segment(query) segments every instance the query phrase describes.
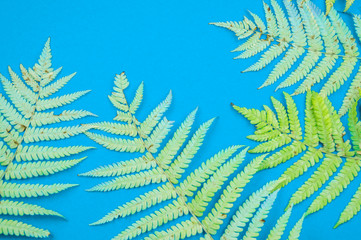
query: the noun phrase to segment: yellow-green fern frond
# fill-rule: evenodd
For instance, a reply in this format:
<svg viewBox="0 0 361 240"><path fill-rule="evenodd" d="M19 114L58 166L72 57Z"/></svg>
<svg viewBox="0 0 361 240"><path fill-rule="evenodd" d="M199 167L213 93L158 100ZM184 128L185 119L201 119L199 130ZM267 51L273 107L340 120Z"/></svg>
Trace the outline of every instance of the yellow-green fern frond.
<svg viewBox="0 0 361 240"><path fill-rule="evenodd" d="M137 88L133 102L129 103L123 91L130 85L124 73L116 76L114 91L109 99L117 110L117 115L114 122L104 122L88 124L93 127L93 131L86 133L88 137L107 148L114 151L134 153L136 157L96 168L80 175L90 177L105 177L109 179L89 189L88 191L103 192L137 188L145 186L152 189L132 200L119 206L91 225L100 225L147 210L154 209L150 213L133 223L128 224L112 239L132 239L136 238L149 239L183 239L197 235L202 235L207 239L216 239L224 227L224 220L237 205L242 192L259 169L265 155L253 159L242 169L242 164L245 160L248 148L237 145L222 150L204 162L200 163L197 155L214 120L210 119L192 131L197 110L192 111L169 137L173 123L163 116L171 104L171 94L148 114L144 121L135 116L142 101L143 91L143 83ZM234 215L234 219L225 232L236 231L239 218L244 222L249 222L253 214L262 203L260 213L256 214L255 219L265 217L273 203L276 193L271 194L280 182L271 182L255 193L243 204L241 209ZM249 114L260 115L271 124L277 121L269 108L268 114L256 112ZM299 128L296 120L293 116L290 120L295 137ZM297 116L297 109L290 103L289 115ZM254 227L249 230L259 232L262 227L254 220ZM172 225L165 231L161 231L157 228L165 224ZM199 164L194 170L188 170L191 164ZM243 217L243 212L250 213ZM261 22L257 20L257 24L261 26ZM177 219L182 220L176 224Z"/></svg>
<svg viewBox="0 0 361 240"><path fill-rule="evenodd" d="M326 14L328 14L333 7L333 6L336 1L337 0L325 0L326 10ZM345 12L348 11L348 10L352 5L354 2L354 0L346 0L346 2L345 7L343 11Z"/></svg>
<svg viewBox="0 0 361 240"><path fill-rule="evenodd" d="M250 139L254 139L259 144L248 152L271 154L260 164L260 169L272 168L292 159L299 158L281 174L276 190L283 187L313 168L318 165L313 173L298 189L289 200L288 208L305 200L313 195L318 194L309 207L305 215L319 211L341 194L350 183L359 174L361 166L360 143L360 124L357 114L357 103L354 103L349 113L349 127L351 135L351 140L345 140L345 128L340 120L340 117L328 99L315 92L309 91L306 96L305 123L304 137L302 137L302 131L296 105L289 95L285 94L286 106L277 100L272 99L274 111L265 106L263 110L249 109L233 105L236 110L247 118L257 128ZM354 196L336 226L350 219L360 210L360 202L357 197L359 193ZM317 191L326 184L322 191ZM273 116L271 121L267 116Z"/></svg>
<svg viewBox="0 0 361 240"><path fill-rule="evenodd" d="M0 94L0 163L2 167L0 171L0 235L33 237L38 238L44 238L50 235L49 231L31 225L21 221L21 216L45 215L63 217L61 214L34 204L26 203L26 198L30 198L53 195L77 185L75 184L61 183L45 184L34 182L26 184L26 179L52 175L73 167L82 161L85 157L74 159L66 158L93 148L85 146L51 146L53 140L66 139L85 132L94 126L82 125L69 126L65 125L59 127L47 126L83 118L87 116L95 116L91 113L83 110L63 110L57 113L56 108L70 103L86 93L87 91L49 98L60 90L75 74L55 80L61 69L53 70L51 62L50 40L48 40L38 61L32 68L27 69L21 65L22 78L9 67L10 78L0 75L4 95ZM44 111L52 107L53 111ZM8 215L17 219L8 219ZM23 201L18 201L17 198L23 198Z"/></svg>
<svg viewBox="0 0 361 240"><path fill-rule="evenodd" d="M356 38L360 39L361 18L355 14L353 20L357 35L355 36L337 12L332 8L334 0L327 0L327 14L322 13L311 1L297 1L297 3L287 0L283 1L285 10L275 0L271 0L271 7L264 2L264 9L267 26L263 23L262 18L251 12L252 20L246 17L241 22L220 22L211 24L226 28L234 32L239 39L245 39L245 42L235 49L234 52L241 52L237 58L249 58L260 53L260 59L242 72L258 71L276 61L275 65L265 81L260 88L273 84L279 80L283 80L276 89L288 87L299 83L298 87L293 94L299 94L304 93L323 80L326 80L320 92L322 96L328 96L340 89L351 76L354 69L358 67L358 72L354 78L350 80L351 84L338 113L344 115L349 111L353 103L357 101L359 94L358 90L361 82L361 66L355 66L360 64L359 49L356 43ZM353 1L349 0L346 5L346 11ZM291 70L292 66L297 68Z"/></svg>

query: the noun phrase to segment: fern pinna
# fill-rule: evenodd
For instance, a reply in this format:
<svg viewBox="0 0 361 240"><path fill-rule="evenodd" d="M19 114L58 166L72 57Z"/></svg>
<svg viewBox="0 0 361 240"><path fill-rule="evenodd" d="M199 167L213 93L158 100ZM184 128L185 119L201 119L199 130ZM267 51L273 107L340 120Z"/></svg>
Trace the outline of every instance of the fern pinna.
<svg viewBox="0 0 361 240"><path fill-rule="evenodd" d="M58 91L72 78L74 74L55 80L61 69L51 69L51 61L50 38L46 43L38 62L33 68L26 69L20 64L23 80L9 67L11 81L0 74L0 77L6 97L0 94L0 162L3 167L0 171L0 235L23 236L41 238L48 237L50 232L13 218L26 215L48 215L62 217L59 213L49 210L37 205L22 202L16 199L39 197L55 194L72 187L77 184L65 184L57 183L49 185L41 184L29 184L23 183L26 179L50 175L71 168L80 162L85 158L73 159L59 159L80 153L91 148L84 146L70 146L58 147L48 146L42 142L69 138L84 132L90 128L89 126L42 127L46 125L78 119L94 114L83 110L67 110L57 113L48 110L57 108L71 103L89 91L83 91L56 97L48 98ZM10 218L6 216L16 216Z"/></svg>
<svg viewBox="0 0 361 240"><path fill-rule="evenodd" d="M318 164L317 168L309 179L292 195L288 206L293 206L303 201L315 193L334 175L334 177L318 195L308 208L306 215L319 211L341 194L341 193L359 173L361 164L360 146L361 138L361 124L358 120L356 106L355 102L349 113L349 128L352 139L344 141L345 129L342 124L339 116L328 99L315 92L308 92L306 96L305 121L304 138L298 115L298 111L296 105L291 96L285 93L286 106L272 97L274 111L265 105L264 110L249 109L233 105L236 110L248 119L257 128L253 135L248 136L248 138L261 143L249 151L253 153L273 153L261 163L260 169L272 168L293 158L300 156L279 178L281 182L277 188L283 187L306 172L311 168ZM360 210L361 202L361 188L360 186L342 213L335 227L350 220Z"/></svg>
<svg viewBox="0 0 361 240"><path fill-rule="evenodd" d="M195 117L196 110L190 113L163 148L159 150L163 141L170 131L173 123L162 116L171 104L171 92L148 116L142 123L135 116L136 112L142 101L143 91L143 82L138 88L134 98L130 104L124 94L129 83L124 73L116 76L114 91L109 98L113 104L118 110L115 118L116 122L103 122L91 124L93 128L106 132L108 136L91 132L86 133L88 137L107 148L120 152L140 153L137 158L118 162L92 170L80 175L94 177L112 177L113 179L94 186L89 191L105 192L117 190L141 187L152 184L158 184L154 189L120 206L107 214L91 225L99 225L143 211L162 204L157 210L133 223L112 239L130 239L138 237L142 234L149 233L144 239L182 239L196 235L203 234L205 239L211 239L223 225L224 220L227 216L246 185L257 171L265 156L261 156L254 159L237 175L236 171L246 156L247 148L240 146L233 146L221 151L203 163L192 172L186 171L203 142L206 134L213 121L213 118L203 124L189 137ZM237 239L247 224L248 228L244 235L246 240L258 236L264 221L275 199L277 193L272 190L279 182L270 182L258 191L254 192L238 209L222 235L222 239ZM291 211L281 217L272 231L269 239L279 239L283 232ZM303 217L290 233L291 237L300 234ZM164 231L156 229L170 221L174 225ZM214 196L219 191L223 191L220 199ZM217 200L217 204L211 204L211 200ZM224 186L230 177L233 177L228 184ZM181 222L173 223L178 217ZM253 215L253 220L248 224Z"/></svg>
<svg viewBox="0 0 361 240"><path fill-rule="evenodd" d="M326 14L328 14L332 8L336 0L325 0L326 8ZM355 0L346 0L345 9L344 7L344 12L349 11L347 10L351 7Z"/></svg>
<svg viewBox="0 0 361 240"><path fill-rule="evenodd" d="M293 95L304 93L323 79L327 79L320 91L321 96L328 96L339 89L350 77L360 60L356 39L361 39L361 20L360 16L355 15L353 19L358 37L353 36L346 24L335 10L331 9L327 17L313 4L309 1L299 0L296 7L290 0L284 0L284 4L287 10L288 18L281 7L275 0L271 0L272 8L264 2L264 7L267 26L260 17L252 13L253 21L246 17L243 21L237 22L212 23L217 26L224 27L234 32L239 39L248 39L233 51L242 52L237 58L249 58L262 52L261 58L242 72L258 71L277 60L277 63L260 88L273 84L282 77L286 75L285 79L278 85L277 89L288 87L295 84L300 83ZM361 65L353 79L339 111L340 116L346 114L354 102L358 99L361 82ZM298 66L294 71L290 68L294 66ZM279 59L283 53L285 57Z"/></svg>

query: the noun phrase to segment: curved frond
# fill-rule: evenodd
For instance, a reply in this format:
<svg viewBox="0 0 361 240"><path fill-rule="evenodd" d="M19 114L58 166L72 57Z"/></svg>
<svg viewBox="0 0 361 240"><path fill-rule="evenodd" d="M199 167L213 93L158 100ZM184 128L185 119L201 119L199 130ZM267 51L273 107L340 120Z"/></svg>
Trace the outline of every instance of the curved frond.
<svg viewBox="0 0 361 240"><path fill-rule="evenodd" d="M360 39L359 31L361 24L360 16L354 15L353 21L358 36L355 36L341 17L332 7L335 0L326 0L327 6L326 14L322 13L311 1L298 1L294 5L293 1L283 0L285 11L275 0L271 0L271 7L264 2L264 9L267 27L258 15L251 13L253 20L246 18L241 22L223 22L211 23L217 26L226 28L234 32L239 39L246 39L235 51L241 53L237 58L249 58L255 55L261 55L258 61L241 72L259 71L273 62L277 62L260 88L270 85L287 76L275 89L288 87L300 83L294 94L304 93L323 80L325 81L320 92L321 96L328 96L340 89L350 77L355 68L359 68L356 76L352 81L339 112L340 115L345 115L359 96L359 87L361 79L360 67L356 67L360 61L359 50L356 43L356 38ZM351 6L353 0L347 0L345 11ZM290 71L293 66L295 70Z"/></svg>
<svg viewBox="0 0 361 240"><path fill-rule="evenodd" d="M0 79L6 96L0 95L0 163L3 167L0 171L0 235L17 236L24 236L38 238L47 238L51 232L18 220L23 216L52 216L63 217L61 214L34 204L26 203L26 198L44 197L58 193L75 186L77 184L49 183L44 184L35 180L30 183L26 183L28 178L35 178L47 176L62 172L79 164L86 157L80 157L76 159L66 159L65 157L76 155L92 148L85 146L54 146L42 144L38 145L32 144L36 142L66 139L85 132L94 126L68 126L64 124L60 127L40 127L45 125L68 122L88 116L96 116L90 112L82 110L64 110L59 114L52 112L40 112L47 109L55 108L68 104L86 93L85 91L49 99L48 97L58 92L75 74L55 80L62 68L53 70L51 61L50 38L46 43L38 62L31 68L25 68L22 64L20 67L22 78L9 67L10 80L0 74ZM18 201L17 198L23 198L23 201Z"/></svg>
<svg viewBox="0 0 361 240"><path fill-rule="evenodd" d="M173 122L167 120L163 115L170 105L171 101L170 93L143 121L136 116L135 106L128 103L124 90L128 87L129 83L124 73L115 76L115 84L114 91L109 98L117 110L116 122L106 122L87 124L93 127L93 131L86 133L89 138L109 149L121 152L138 153L137 157L102 166L82 174L80 176L112 178L93 187L88 191L98 191L102 192L136 188L146 186L150 188L156 184L152 189L132 200L119 206L91 225L99 225L155 208L151 212L133 223L128 224L112 239L131 239L139 237L143 239L183 239L197 235L203 234L205 239L215 239L214 236L222 226L223 222L240 197L243 190L257 172L266 155L254 159L239 171L249 149L238 145L220 151L200 164L197 155L214 120L211 119L200 125L198 129L192 131L197 109L191 112L169 138L168 134L172 131ZM244 209L239 212L250 212L246 219L251 218L258 207L276 187L279 182L271 182L253 195L242 205ZM263 112L249 112L250 118L258 116L276 125L277 120L271 110L267 109ZM297 110L289 100L292 107L289 112L292 131L297 132L298 128L296 121ZM136 91L133 103L139 105L143 95L143 82ZM165 224L170 224L169 228L163 232L157 229ZM268 211L272 204L269 199L263 207ZM234 224L238 225L238 218L244 218L237 213L234 217ZM193 171L188 169L191 165L198 164ZM245 26L252 27L250 22L245 21ZM256 24L262 27L262 23L259 18ZM181 218L181 221L175 225L174 220ZM262 226L256 226L258 232ZM222 192L220 198L217 192ZM234 229L238 226L228 227ZM273 194L270 199L275 199Z"/></svg>

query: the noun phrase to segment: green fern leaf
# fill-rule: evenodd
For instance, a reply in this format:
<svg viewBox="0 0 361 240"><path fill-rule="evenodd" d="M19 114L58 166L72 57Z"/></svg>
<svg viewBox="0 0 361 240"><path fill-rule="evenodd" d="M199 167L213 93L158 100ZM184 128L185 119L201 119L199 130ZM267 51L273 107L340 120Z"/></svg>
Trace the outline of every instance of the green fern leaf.
<svg viewBox="0 0 361 240"><path fill-rule="evenodd" d="M260 17L252 13L253 21L246 17L241 22L219 22L210 24L229 29L234 32L239 39L246 39L244 43L233 51L242 53L236 58L249 58L260 53L261 57L257 62L247 68L242 72L259 71L273 62L277 62L260 88L273 84L284 76L288 76L275 89L288 87L300 83L294 94L304 93L323 79L327 79L319 93L323 96L328 96L341 88L350 77L360 59L356 39L360 39L361 18L355 14L353 18L357 36L353 35L349 28L336 11L332 8L334 0L326 0L327 14L322 13L311 1L297 1L297 6L291 1L283 0L287 13L287 17L285 12L275 0L271 0L271 7L264 2L264 9L267 26L263 23ZM359 68L343 101L338 113L343 116L349 111L353 103L357 101L359 94L358 87L361 81L361 68ZM345 11L350 7L353 1L349 0L346 5ZM293 66L297 66L295 70L289 71ZM336 66L339 61L340 65Z"/></svg>
<svg viewBox="0 0 361 240"><path fill-rule="evenodd" d="M325 188L319 193L307 210L306 215L319 211L341 194L342 192L359 173L361 160L359 148L360 123L358 120L355 102L349 113L349 121L352 146L349 140L344 141L345 129L340 120L339 116L328 99L315 92L308 92L306 96L305 123L305 136L302 140L302 132L296 106L289 95L285 93L286 106L272 99L275 110L274 115L277 123L274 123L267 118L265 113L271 111L268 107L263 110L249 109L233 105L236 110L247 118L257 128L252 136L253 140L257 136L278 136L273 138L262 137L255 139L260 144L248 152L271 153L260 165L260 169L272 168L299 156L300 158L281 174L279 178L279 183L274 189L280 189L309 170L319 162L321 162L315 171L291 197L287 207L295 205L309 198L328 182ZM360 203L356 196L349 204L349 209L343 215L338 225L350 219L359 211L360 206L355 205ZM288 121L281 124L281 120L288 117Z"/></svg>
<svg viewBox="0 0 361 240"><path fill-rule="evenodd" d="M213 239L222 225L224 219L236 203L247 184L258 170L265 156L261 156L254 159L244 167L243 171L235 174L244 160L248 149L241 146L232 146L219 152L201 164L192 171L188 170L190 164L194 164L196 155L203 143L206 135L214 119L208 120L192 133L191 132L197 110L192 111L175 131L171 137L167 137L174 123L163 117L171 102L171 93L154 109L150 113L143 122L134 115L141 103L143 94L143 83L138 87L133 101L134 105L128 103L124 90L130 85L126 77L124 73L116 75L114 91L109 98L111 102L117 110L116 122L105 122L89 124L94 130L102 133L90 132L86 133L88 137L107 148L115 151L142 154L131 159L96 168L80 175L91 177L111 177L112 179L101 183L88 190L93 191L111 191L129 188L135 188L160 184L129 202L122 204L91 225L100 225L144 211L164 203L165 205L127 226L117 235L112 239L131 239L139 237L143 239L182 239L201 234L207 239ZM268 184L241 206L251 213L242 217L242 221L249 221L258 207L274 189L278 185L274 182ZM271 124L275 124L277 120L271 109L261 112L249 112L249 118L255 118L259 116ZM173 225L165 231L158 231L157 228L167 223ZM296 121L291 117L292 127L297 130ZM180 217L185 218L179 224L172 223ZM270 199L264 208L269 209L271 205ZM294 108L289 114L298 114ZM257 20L256 24L262 27L262 22ZM262 226L257 226L258 232ZM217 197L222 190L221 197ZM206 216L203 220L200 216ZM270 198L274 199L275 195Z"/></svg>
<svg viewBox="0 0 361 240"><path fill-rule="evenodd" d="M6 97L0 94L0 162L3 167L0 171L0 235L21 236L44 238L51 234L48 230L41 229L21 221L7 219L7 215L18 217L29 215L45 215L63 217L62 215L52 210L46 209L40 206L19 201L15 199L47 196L55 194L77 185L57 183L50 184L14 182L13 180L20 180L25 181L25 179L51 175L73 167L82 161L85 157L71 160L65 158L85 151L92 148L84 146L48 146L43 143L36 145L31 143L49 141L69 138L89 130L93 126L84 126L42 127L41 126L79 119L95 115L85 110L63 110L60 114L42 111L71 103L86 92L81 92L74 95L59 96L51 99L47 99L63 87L75 75L73 74L55 81L62 68L55 70L51 68L51 59L50 40L48 40L37 63L31 68L27 69L21 65L22 79L9 67L10 81L0 74L0 78Z"/></svg>

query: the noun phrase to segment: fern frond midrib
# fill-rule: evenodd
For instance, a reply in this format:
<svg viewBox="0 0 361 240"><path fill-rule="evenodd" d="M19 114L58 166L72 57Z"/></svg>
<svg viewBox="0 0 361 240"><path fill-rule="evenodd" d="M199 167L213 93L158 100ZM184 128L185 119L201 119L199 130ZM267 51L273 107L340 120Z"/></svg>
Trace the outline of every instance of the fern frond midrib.
<svg viewBox="0 0 361 240"><path fill-rule="evenodd" d="M312 146L309 145L303 141L299 140L294 137L292 133L288 133L284 131L283 131L279 128L274 127L274 126L266 121L260 121L268 126L272 127L272 129L280 132L280 134L282 134L286 135L292 139L292 140L300 143L306 146L307 148L315 150L320 152L326 154L334 155L343 158L347 158L351 160L360 161L361 161L361 155L358 154L358 152L355 152L356 156L347 156L334 153L336 152L331 152L325 151L322 147L320 148L316 148Z"/></svg>
<svg viewBox="0 0 361 240"><path fill-rule="evenodd" d="M324 55L333 56L339 58L351 58L361 60L361 57L358 57L347 54L339 54L331 53L323 51L316 51L313 49L312 48L299 45L298 45L291 41L287 41L284 39L275 38L275 37L262 31L257 27L253 29L249 29L255 33L258 32L260 33L260 38L265 35L266 39L261 39L264 41L276 42L281 43L286 43L295 48L302 48L309 52L320 53Z"/></svg>
<svg viewBox="0 0 361 240"><path fill-rule="evenodd" d="M9 167L12 163L16 157L18 152L21 150L21 145L25 138L30 125L32 120L37 112L36 107L39 101L40 97L41 90L43 89L42 84L38 84L39 89L38 90L36 93L36 95L37 93L35 102L33 105L33 109L31 113L31 117L28 119L27 124L26 126L22 126L24 127L24 131L18 144L14 153L8 163L5 170L1 173L0 178L0 182L4 180L3 179L8 171ZM2 198L0 195L0 199Z"/></svg>
<svg viewBox="0 0 361 240"><path fill-rule="evenodd" d="M181 202L188 210L189 212L192 216L202 228L204 232L207 236L209 240L214 240L212 236L207 230L207 229L202 223L199 219L194 213L192 209L188 206L187 201L184 195L180 193L176 187L172 182L171 179L166 172L162 166L164 165L159 162L158 162L149 149L150 148L146 145L138 126L135 121L137 121L137 120L133 114L129 111L128 110L128 114L131 119L131 125L132 123L135 127L138 136L146 150L152 159L157 165L160 170L170 184L173 189L173 190L178 196L178 198ZM129 105L127 100L125 97L125 103L129 110L130 109L130 105Z"/></svg>

